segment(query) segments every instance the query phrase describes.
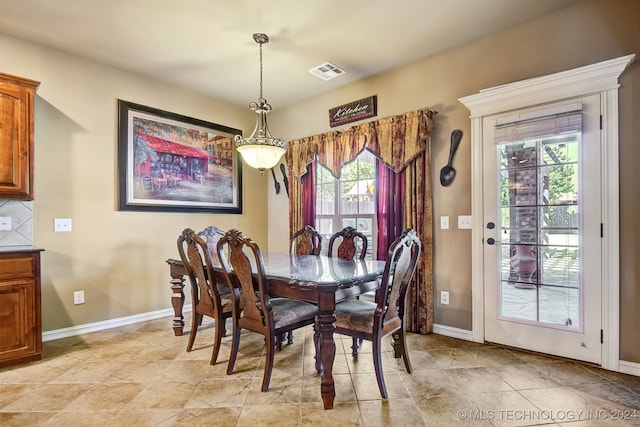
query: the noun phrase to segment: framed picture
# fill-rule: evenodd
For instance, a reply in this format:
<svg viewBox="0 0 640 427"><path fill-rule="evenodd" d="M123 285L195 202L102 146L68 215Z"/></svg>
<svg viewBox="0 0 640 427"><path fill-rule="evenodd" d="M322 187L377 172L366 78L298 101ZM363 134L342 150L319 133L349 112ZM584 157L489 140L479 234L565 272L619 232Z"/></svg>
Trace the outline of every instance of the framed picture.
<svg viewBox="0 0 640 427"><path fill-rule="evenodd" d="M242 213L242 193L241 166L233 142L233 137L241 132L240 130L173 113L125 101L118 99L118 164L119 186L119 210L169 212Z"/></svg>

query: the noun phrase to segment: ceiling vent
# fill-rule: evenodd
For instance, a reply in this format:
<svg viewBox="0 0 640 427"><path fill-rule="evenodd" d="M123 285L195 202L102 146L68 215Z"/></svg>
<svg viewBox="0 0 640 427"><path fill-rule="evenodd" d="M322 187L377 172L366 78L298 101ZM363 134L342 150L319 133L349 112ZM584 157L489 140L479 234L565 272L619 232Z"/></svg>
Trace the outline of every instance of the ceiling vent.
<svg viewBox="0 0 640 427"><path fill-rule="evenodd" d="M326 81L330 80L346 73L346 71L333 64L329 62L326 62L318 66L308 70L312 74Z"/></svg>

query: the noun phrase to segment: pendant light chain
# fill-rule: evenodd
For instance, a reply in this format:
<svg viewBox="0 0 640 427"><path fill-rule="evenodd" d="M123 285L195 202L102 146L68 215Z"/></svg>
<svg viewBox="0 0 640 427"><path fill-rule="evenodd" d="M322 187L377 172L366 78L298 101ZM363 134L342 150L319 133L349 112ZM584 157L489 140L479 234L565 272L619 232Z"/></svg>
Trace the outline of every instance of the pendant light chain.
<svg viewBox="0 0 640 427"><path fill-rule="evenodd" d="M263 98L263 53L262 55L263 42L259 42L260 62L260 100L264 99Z"/></svg>
<svg viewBox="0 0 640 427"><path fill-rule="evenodd" d="M280 160L286 149L286 142L281 138L276 138L272 137L268 129L266 116L270 112L272 108L263 97L263 44L269 42L268 35L261 33L257 33L253 35L254 41L259 44L260 76L260 97L257 103L252 101L249 105L250 109L256 112L256 125L251 135L245 138L238 134L234 138L237 150L248 165L259 170L261 174L264 174L264 170L274 167Z"/></svg>

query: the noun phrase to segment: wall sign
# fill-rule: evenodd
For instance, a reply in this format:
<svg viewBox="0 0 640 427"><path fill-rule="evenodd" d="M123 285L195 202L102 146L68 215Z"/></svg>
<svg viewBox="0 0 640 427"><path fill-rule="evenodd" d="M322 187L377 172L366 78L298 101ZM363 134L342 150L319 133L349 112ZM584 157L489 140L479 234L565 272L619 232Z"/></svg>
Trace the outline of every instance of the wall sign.
<svg viewBox="0 0 640 427"><path fill-rule="evenodd" d="M331 127L334 127L353 122L376 116L377 114L377 94L369 97L333 108L329 109L329 122Z"/></svg>

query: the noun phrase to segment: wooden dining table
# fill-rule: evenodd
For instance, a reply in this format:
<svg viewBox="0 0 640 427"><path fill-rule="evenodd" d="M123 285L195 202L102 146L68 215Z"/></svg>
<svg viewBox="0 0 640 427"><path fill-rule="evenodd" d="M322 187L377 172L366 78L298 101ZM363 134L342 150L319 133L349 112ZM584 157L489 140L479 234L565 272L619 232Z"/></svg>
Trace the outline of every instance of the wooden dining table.
<svg viewBox="0 0 640 427"><path fill-rule="evenodd" d="M280 253L263 253L264 267L270 295L274 297L286 297L316 303L318 307L318 320L320 336L320 358L316 357L317 362L316 367L321 377L321 395L325 409L332 409L335 397L335 386L332 373L336 347L333 335L335 328L335 305L341 301L376 289L385 267L385 261L369 260L345 260L333 257L306 255L299 256ZM172 296L171 300L174 311L173 329L176 336L182 335L184 324L183 309L185 297L184 292L184 283L187 272L182 262L175 259L167 259L170 269ZM226 278L221 268L214 268L217 280L226 282Z"/></svg>

